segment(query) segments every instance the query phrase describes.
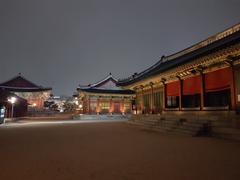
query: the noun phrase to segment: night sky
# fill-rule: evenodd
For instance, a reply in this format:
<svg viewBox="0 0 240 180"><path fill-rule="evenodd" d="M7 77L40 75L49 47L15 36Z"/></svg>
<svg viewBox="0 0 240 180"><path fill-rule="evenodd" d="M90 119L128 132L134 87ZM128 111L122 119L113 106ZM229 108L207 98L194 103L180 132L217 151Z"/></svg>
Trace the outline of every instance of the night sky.
<svg viewBox="0 0 240 180"><path fill-rule="evenodd" d="M136 72L140 72L158 61L162 55L169 55L207 38L207 37L225 29L240 22L240 0L0 0L0 82L7 80L15 76L20 72L28 79L40 85L53 87L55 95L72 95L78 84L86 84L93 83L103 78L111 72L118 78L124 78L129 76Z"/></svg>

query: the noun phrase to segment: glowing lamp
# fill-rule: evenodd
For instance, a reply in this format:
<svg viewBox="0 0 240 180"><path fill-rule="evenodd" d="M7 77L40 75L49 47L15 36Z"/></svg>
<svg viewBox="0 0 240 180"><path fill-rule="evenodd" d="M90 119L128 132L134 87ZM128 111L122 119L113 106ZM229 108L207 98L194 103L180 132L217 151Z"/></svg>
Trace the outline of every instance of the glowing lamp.
<svg viewBox="0 0 240 180"><path fill-rule="evenodd" d="M14 104L16 103L17 99L16 97L12 97L8 98L8 103L9 101L12 105L11 117L13 118L14 114Z"/></svg>
<svg viewBox="0 0 240 180"><path fill-rule="evenodd" d="M16 97L12 97L8 99L8 102L12 103L10 104L15 104L17 100L17 98Z"/></svg>

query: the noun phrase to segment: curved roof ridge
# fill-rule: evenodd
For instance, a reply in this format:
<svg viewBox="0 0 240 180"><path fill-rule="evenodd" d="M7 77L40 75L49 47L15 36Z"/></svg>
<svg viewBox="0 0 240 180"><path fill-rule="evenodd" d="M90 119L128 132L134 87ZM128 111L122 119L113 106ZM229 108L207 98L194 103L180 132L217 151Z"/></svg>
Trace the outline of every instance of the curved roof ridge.
<svg viewBox="0 0 240 180"><path fill-rule="evenodd" d="M8 80L3 82L4 83L0 83L0 86L7 86L9 85L6 84L13 82L14 80L21 79L23 80L32 86L31 88L34 88L32 87L37 88L42 88L42 86L40 86L34 83L27 79L23 76L22 75L20 72L18 75ZM8 87L16 87L14 86L10 86Z"/></svg>
<svg viewBox="0 0 240 180"><path fill-rule="evenodd" d="M118 82L129 80L135 79L140 77L145 74L153 71L157 68L165 61L162 60L166 57L164 56L162 56L160 60L158 60L155 64L144 70L139 73L136 73L131 76L127 78L119 79Z"/></svg>
<svg viewBox="0 0 240 180"><path fill-rule="evenodd" d="M93 88L98 86L111 79L117 83L119 81L114 77L113 77L112 73L109 73L105 78L99 81L98 81L95 83L87 85L79 85L79 87L84 88Z"/></svg>
<svg viewBox="0 0 240 180"><path fill-rule="evenodd" d="M185 55L194 51L201 48L213 43L226 37L230 35L239 31L240 31L240 23L234 25L233 26L222 31L209 37L208 38L203 40L188 47L182 50L172 54L165 57L164 58L164 62L167 61L172 60L178 57Z"/></svg>

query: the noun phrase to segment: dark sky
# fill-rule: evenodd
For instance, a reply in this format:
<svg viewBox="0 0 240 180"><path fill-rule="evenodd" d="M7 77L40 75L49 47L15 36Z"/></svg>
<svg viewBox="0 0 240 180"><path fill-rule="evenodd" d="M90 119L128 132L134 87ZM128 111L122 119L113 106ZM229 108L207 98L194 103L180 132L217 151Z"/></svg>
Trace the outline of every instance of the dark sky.
<svg viewBox="0 0 240 180"><path fill-rule="evenodd" d="M0 82L7 80L15 76L20 72L27 78L38 84L45 86L50 86L54 88L54 93L58 95L71 95L79 83L82 84L88 84L103 79L110 71L118 78L128 77L135 72L141 71L157 62L162 55L168 55L183 49L233 25L240 22L240 0L0 0Z"/></svg>

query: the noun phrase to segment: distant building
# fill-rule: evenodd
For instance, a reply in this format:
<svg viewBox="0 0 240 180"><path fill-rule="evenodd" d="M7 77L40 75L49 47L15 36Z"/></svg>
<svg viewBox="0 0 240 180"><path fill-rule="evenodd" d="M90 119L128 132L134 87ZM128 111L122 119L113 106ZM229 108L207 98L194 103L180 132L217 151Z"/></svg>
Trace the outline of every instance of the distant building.
<svg viewBox="0 0 240 180"><path fill-rule="evenodd" d="M40 86L37 85L24 78L20 73L19 75L5 82L0 84L0 90L8 91L9 92L16 95L17 96L27 100L28 106L28 110L42 110L44 106L44 101L46 101L50 96L52 89L53 88L47 88Z"/></svg>
<svg viewBox="0 0 240 180"><path fill-rule="evenodd" d="M118 80L113 77L111 73L106 77L106 78L96 83L88 85L89 86L81 86L81 85L77 88L77 92L78 102L76 102L79 106L80 113L87 114L120 114L131 113L132 111L132 105L134 95L134 91L123 89L120 87L116 86L117 81Z"/></svg>
<svg viewBox="0 0 240 180"><path fill-rule="evenodd" d="M61 112L74 111L76 110L74 108L77 107L75 98L74 97L62 96L52 96L47 100L45 102L45 108L49 110ZM70 109L70 105L72 108L73 109Z"/></svg>

